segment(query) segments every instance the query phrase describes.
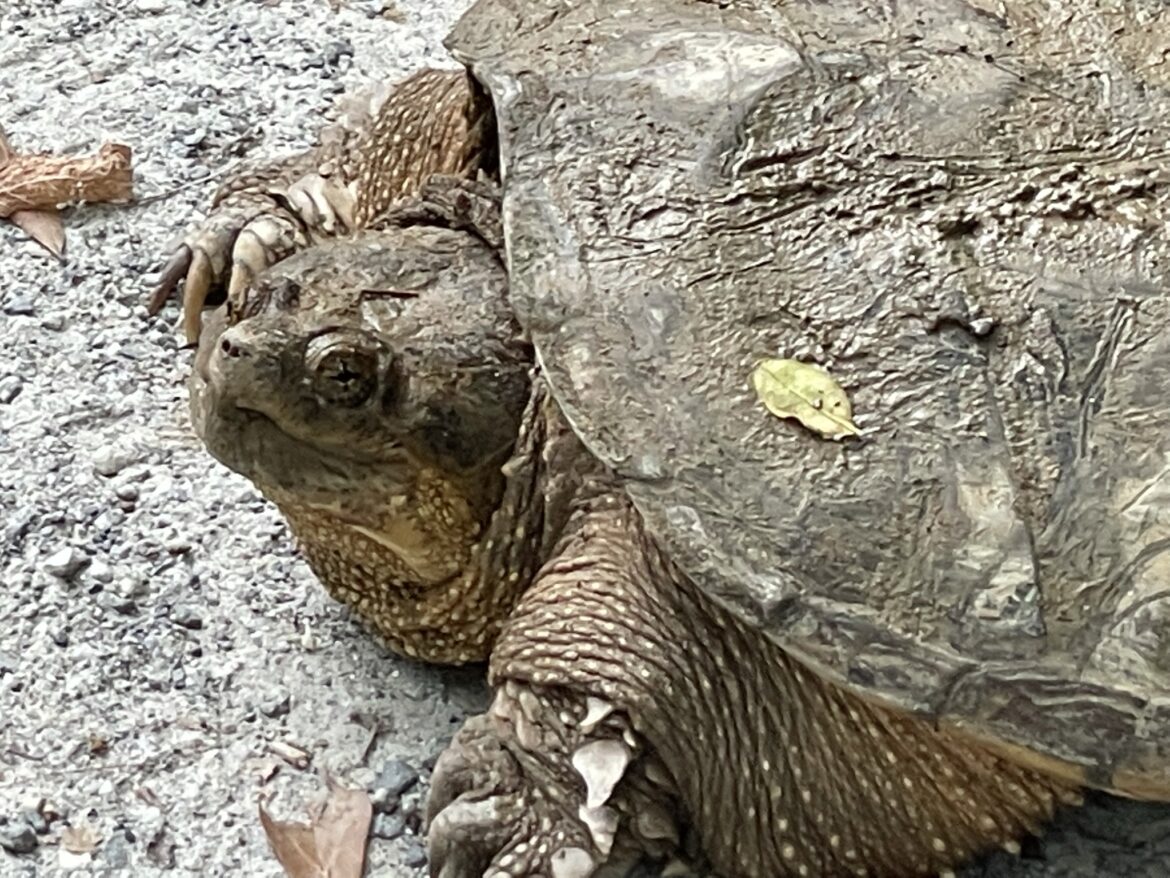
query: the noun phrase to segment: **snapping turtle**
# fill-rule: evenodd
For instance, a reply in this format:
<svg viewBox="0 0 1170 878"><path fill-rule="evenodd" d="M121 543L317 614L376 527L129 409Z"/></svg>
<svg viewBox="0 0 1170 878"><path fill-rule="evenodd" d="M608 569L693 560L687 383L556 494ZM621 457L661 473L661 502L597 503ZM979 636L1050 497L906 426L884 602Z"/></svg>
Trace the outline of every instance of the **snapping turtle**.
<svg viewBox="0 0 1170 878"><path fill-rule="evenodd" d="M160 289L187 273L189 314L210 287L227 286L229 299L203 329L192 387L193 418L208 447L280 505L321 581L404 653L437 662L490 658L492 709L467 723L437 764L429 811L434 876L613 875L637 859L671 860L726 876L934 874L1034 829L1085 786L1170 801L1170 547L1168 267L1170 30L1142 24L1158 10L1063 4L1057 30L1045 3L938 0L908 4L674 0L481 0L459 23L448 44L470 73L430 71L393 90L371 117L300 164L229 188L216 215L175 254ZM859 434L834 441L766 413L748 380L755 363L776 355L826 367L852 399Z"/></svg>

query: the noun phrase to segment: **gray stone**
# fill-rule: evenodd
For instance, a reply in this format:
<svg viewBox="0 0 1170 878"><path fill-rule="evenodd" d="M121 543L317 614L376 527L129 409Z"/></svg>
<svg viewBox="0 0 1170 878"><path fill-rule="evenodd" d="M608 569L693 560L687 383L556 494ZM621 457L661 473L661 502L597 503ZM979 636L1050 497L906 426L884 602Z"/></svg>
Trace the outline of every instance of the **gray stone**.
<svg viewBox="0 0 1170 878"><path fill-rule="evenodd" d="M72 546L66 546L54 552L42 561L43 570L62 579L71 579L89 562L86 555L78 549Z"/></svg>
<svg viewBox="0 0 1170 878"><path fill-rule="evenodd" d="M103 561L99 560L94 560L90 565L87 572L87 576L91 579L102 584L107 584L113 581L114 576L113 571L109 565Z"/></svg>
<svg viewBox="0 0 1170 878"><path fill-rule="evenodd" d="M36 312L35 306L31 299L17 296L10 299L4 304L3 309L4 313L14 316L33 316Z"/></svg>
<svg viewBox="0 0 1170 878"><path fill-rule="evenodd" d="M27 808L21 812L21 818L30 826L37 835L44 835L48 833L50 828L48 821L39 809L31 808Z"/></svg>
<svg viewBox="0 0 1170 878"><path fill-rule="evenodd" d="M202 612L196 607L190 604L183 603L174 605L170 610L169 617L172 622L181 627L190 630L201 630L204 626L204 617Z"/></svg>
<svg viewBox="0 0 1170 878"><path fill-rule="evenodd" d="M373 819L372 833L375 837L390 840L398 838L404 834L406 830L405 821L401 814L395 813L391 814L377 813Z"/></svg>
<svg viewBox="0 0 1170 878"><path fill-rule="evenodd" d="M258 704L260 712L270 718L277 718L285 716L290 712L291 698L289 692L279 687L265 696Z"/></svg>
<svg viewBox="0 0 1170 878"><path fill-rule="evenodd" d="M401 759L390 759L383 765L374 781L373 786L374 791L381 794L383 805L382 810L390 811L397 807L398 801L402 794L417 784L419 777L417 770Z"/></svg>
<svg viewBox="0 0 1170 878"><path fill-rule="evenodd" d="M11 404L21 392L23 388L23 383L19 377L15 376L7 376L0 380L0 404Z"/></svg>
<svg viewBox="0 0 1170 878"><path fill-rule="evenodd" d="M421 842L416 839L412 839L407 845L406 849L402 855L402 862L409 867L418 868L426 865L428 860L426 851Z"/></svg>
<svg viewBox="0 0 1170 878"><path fill-rule="evenodd" d="M26 821L18 820L11 823L0 825L0 847L10 852L18 854L27 854L33 852L37 847L37 838L34 830Z"/></svg>
<svg viewBox="0 0 1170 878"><path fill-rule="evenodd" d="M93 458L93 467L98 474L107 477L113 477L136 460L134 455L127 450L111 445L105 445L96 451Z"/></svg>
<svg viewBox="0 0 1170 878"><path fill-rule="evenodd" d="M121 870L125 869L130 865L131 855L131 845L123 831L115 831L105 840L100 849L102 857L110 868Z"/></svg>

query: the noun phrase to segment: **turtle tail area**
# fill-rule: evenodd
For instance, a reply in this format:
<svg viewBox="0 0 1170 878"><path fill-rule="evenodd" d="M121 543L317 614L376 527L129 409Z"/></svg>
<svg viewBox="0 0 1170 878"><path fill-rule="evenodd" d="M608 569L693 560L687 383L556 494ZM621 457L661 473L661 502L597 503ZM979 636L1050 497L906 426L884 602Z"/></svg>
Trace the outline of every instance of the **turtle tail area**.
<svg viewBox="0 0 1170 878"><path fill-rule="evenodd" d="M925 720L867 702L821 677L707 597L659 552L626 501L612 498L579 515L558 555L520 602L493 654L492 674L495 684L532 687L534 703L550 691L570 692L583 704L604 704L607 717L628 722L627 742L654 762L665 809L679 814L684 836L691 836L721 878L779 878L783 876L890 876L945 875L983 853L1001 847L1017 851L1019 839L1042 828L1060 804L1079 802L1078 789ZM622 806L623 785L612 786L610 805L623 812L622 823L636 830L640 806Z"/></svg>

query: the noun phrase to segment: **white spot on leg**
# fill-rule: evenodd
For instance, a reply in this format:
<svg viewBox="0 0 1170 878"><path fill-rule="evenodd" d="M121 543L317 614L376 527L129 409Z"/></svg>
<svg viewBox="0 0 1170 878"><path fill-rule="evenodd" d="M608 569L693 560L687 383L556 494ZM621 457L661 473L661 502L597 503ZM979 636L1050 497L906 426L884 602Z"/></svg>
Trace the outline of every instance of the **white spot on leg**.
<svg viewBox="0 0 1170 878"><path fill-rule="evenodd" d="M592 875L596 864L588 852L578 847L561 848L553 854L550 861L552 873L552 878L588 878Z"/></svg>

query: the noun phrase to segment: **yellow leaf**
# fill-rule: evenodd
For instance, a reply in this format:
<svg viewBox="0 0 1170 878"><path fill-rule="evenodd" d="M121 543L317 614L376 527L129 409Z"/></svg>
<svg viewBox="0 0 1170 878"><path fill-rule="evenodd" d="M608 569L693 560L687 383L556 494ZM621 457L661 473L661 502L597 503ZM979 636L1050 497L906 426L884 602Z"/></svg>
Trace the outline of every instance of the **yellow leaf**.
<svg viewBox="0 0 1170 878"><path fill-rule="evenodd" d="M752 386L769 412L780 418L794 418L807 428L826 438L837 439L846 436L857 436L860 431L852 421L852 408L846 393L827 371L818 366L791 359L766 359L757 364L751 375Z"/></svg>

